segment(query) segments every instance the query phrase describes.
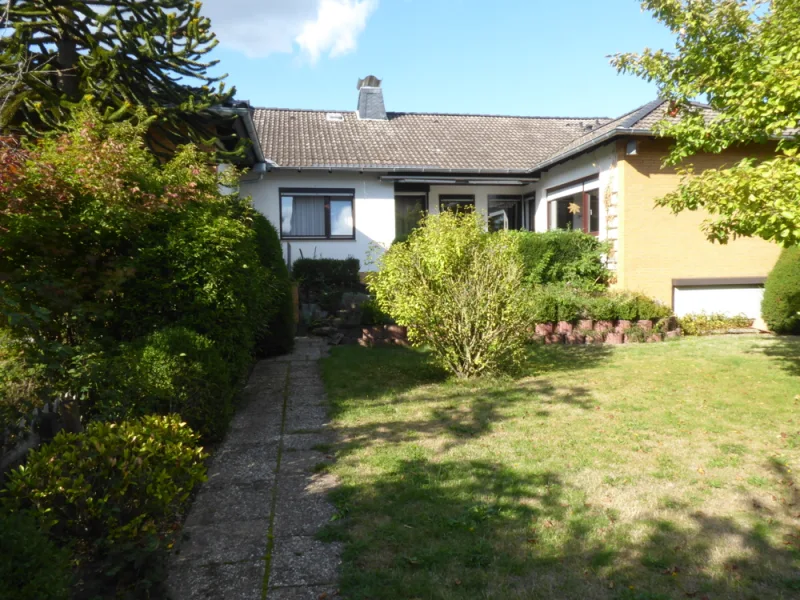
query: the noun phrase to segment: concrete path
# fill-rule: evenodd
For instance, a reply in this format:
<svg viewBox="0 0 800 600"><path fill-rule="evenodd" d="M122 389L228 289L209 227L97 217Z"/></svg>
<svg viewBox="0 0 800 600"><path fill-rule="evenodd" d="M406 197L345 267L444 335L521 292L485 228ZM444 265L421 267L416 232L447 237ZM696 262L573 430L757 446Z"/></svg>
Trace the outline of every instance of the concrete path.
<svg viewBox="0 0 800 600"><path fill-rule="evenodd" d="M216 451L209 469L209 478L198 494L186 521L181 542L171 558L168 585L172 600L313 600L338 598L336 585L342 547L336 543L322 543L314 536L334 515L333 507L326 501L326 494L336 484L333 476L319 472L319 465L331 461L326 448L332 441L332 434L327 428L327 408L317 360L328 351L325 341L311 338L298 338L293 354L257 363L245 390L245 402L236 415L226 440Z"/></svg>

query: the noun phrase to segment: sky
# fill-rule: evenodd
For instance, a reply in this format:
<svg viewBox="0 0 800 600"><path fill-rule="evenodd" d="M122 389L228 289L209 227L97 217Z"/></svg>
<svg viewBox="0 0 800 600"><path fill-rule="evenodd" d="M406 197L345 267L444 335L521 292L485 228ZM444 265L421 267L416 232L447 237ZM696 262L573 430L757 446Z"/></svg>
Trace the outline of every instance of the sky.
<svg viewBox="0 0 800 600"><path fill-rule="evenodd" d="M656 98L656 86L628 75L618 75L607 59L612 53L674 47L674 39L666 28L641 9L638 0L275 0L204 0L203 12L210 18L220 43L211 56L221 61L212 73L228 73L227 83L237 88L236 97L255 106L346 111L356 109L358 80L370 74L382 78L387 111L590 117L614 117Z"/></svg>

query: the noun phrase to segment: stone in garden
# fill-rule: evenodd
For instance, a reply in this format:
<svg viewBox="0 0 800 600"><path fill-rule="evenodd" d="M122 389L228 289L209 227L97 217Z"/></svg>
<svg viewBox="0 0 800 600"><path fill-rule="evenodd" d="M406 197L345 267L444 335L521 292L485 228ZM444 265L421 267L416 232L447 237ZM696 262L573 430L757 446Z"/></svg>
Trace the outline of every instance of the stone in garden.
<svg viewBox="0 0 800 600"><path fill-rule="evenodd" d="M637 323L638 326L642 329L646 331L652 331L653 327L653 321L651 320L642 320L640 319Z"/></svg>
<svg viewBox="0 0 800 600"><path fill-rule="evenodd" d="M535 331L536 335L547 336L554 332L554 327L552 323L540 323L535 325Z"/></svg>
<svg viewBox="0 0 800 600"><path fill-rule="evenodd" d="M604 332L608 332L614 330L614 325L612 321L608 320L599 320L595 322L594 327L595 331Z"/></svg>
<svg viewBox="0 0 800 600"><path fill-rule="evenodd" d="M632 324L631 320L621 320L623 319L617 321L616 331L619 333L624 333L631 328Z"/></svg>
<svg viewBox="0 0 800 600"><path fill-rule="evenodd" d="M573 326L570 322L564 321L559 321L557 325L557 332L563 334L570 334L573 330Z"/></svg>
<svg viewBox="0 0 800 600"><path fill-rule="evenodd" d="M605 343L614 345L619 344L624 344L624 334L615 332L609 332L606 336Z"/></svg>

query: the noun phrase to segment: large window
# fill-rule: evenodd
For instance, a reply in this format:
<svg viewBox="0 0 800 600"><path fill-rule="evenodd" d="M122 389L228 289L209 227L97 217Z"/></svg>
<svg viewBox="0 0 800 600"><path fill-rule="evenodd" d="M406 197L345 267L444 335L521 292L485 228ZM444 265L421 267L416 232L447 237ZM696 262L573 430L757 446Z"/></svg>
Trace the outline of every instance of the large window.
<svg viewBox="0 0 800 600"><path fill-rule="evenodd" d="M427 193L396 193L395 198L395 234L397 239L405 239L419 224L420 220L427 209Z"/></svg>
<svg viewBox="0 0 800 600"><path fill-rule="evenodd" d="M450 211L455 212L461 212L465 210L474 209L475 205L475 199L474 195L439 195L439 204L440 212Z"/></svg>
<svg viewBox="0 0 800 600"><path fill-rule="evenodd" d="M488 200L488 225L489 231L497 231L521 228L521 197L517 195L489 195Z"/></svg>
<svg viewBox="0 0 800 600"><path fill-rule="evenodd" d="M354 190L323 190L305 189L301 190L283 189L280 192L280 207L281 237L285 239L355 239Z"/></svg>
<svg viewBox="0 0 800 600"><path fill-rule="evenodd" d="M568 229L579 230L595 235L599 233L600 223L599 180L595 177L591 179L553 188L547 190L548 214L549 229Z"/></svg>

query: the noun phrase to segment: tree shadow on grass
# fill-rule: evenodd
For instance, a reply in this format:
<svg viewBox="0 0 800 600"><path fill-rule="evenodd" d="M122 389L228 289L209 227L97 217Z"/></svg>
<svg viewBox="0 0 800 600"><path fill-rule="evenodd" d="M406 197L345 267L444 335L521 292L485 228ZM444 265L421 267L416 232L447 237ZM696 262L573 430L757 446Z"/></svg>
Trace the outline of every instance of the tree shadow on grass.
<svg viewBox="0 0 800 600"><path fill-rule="evenodd" d="M778 336L768 339L763 344L758 346L753 352L762 353L773 360L786 372L790 375L800 377L800 336Z"/></svg>
<svg viewBox="0 0 800 600"><path fill-rule="evenodd" d="M774 539L768 519L754 509L752 526L742 526L742 521L683 509L681 523L644 514L634 520L644 535L627 536L626 527L611 511L584 503L581 490L566 484L560 474L552 471L524 472L499 463L486 461L436 461L414 458L399 460L381 475L361 483L342 486L333 494L340 518L323 533L324 538L345 541L342 587L343 596L350 599L405 599L540 598L634 600L678 598L787 599L800 592L799 547ZM725 561L718 560L719 550L735 549Z"/></svg>

